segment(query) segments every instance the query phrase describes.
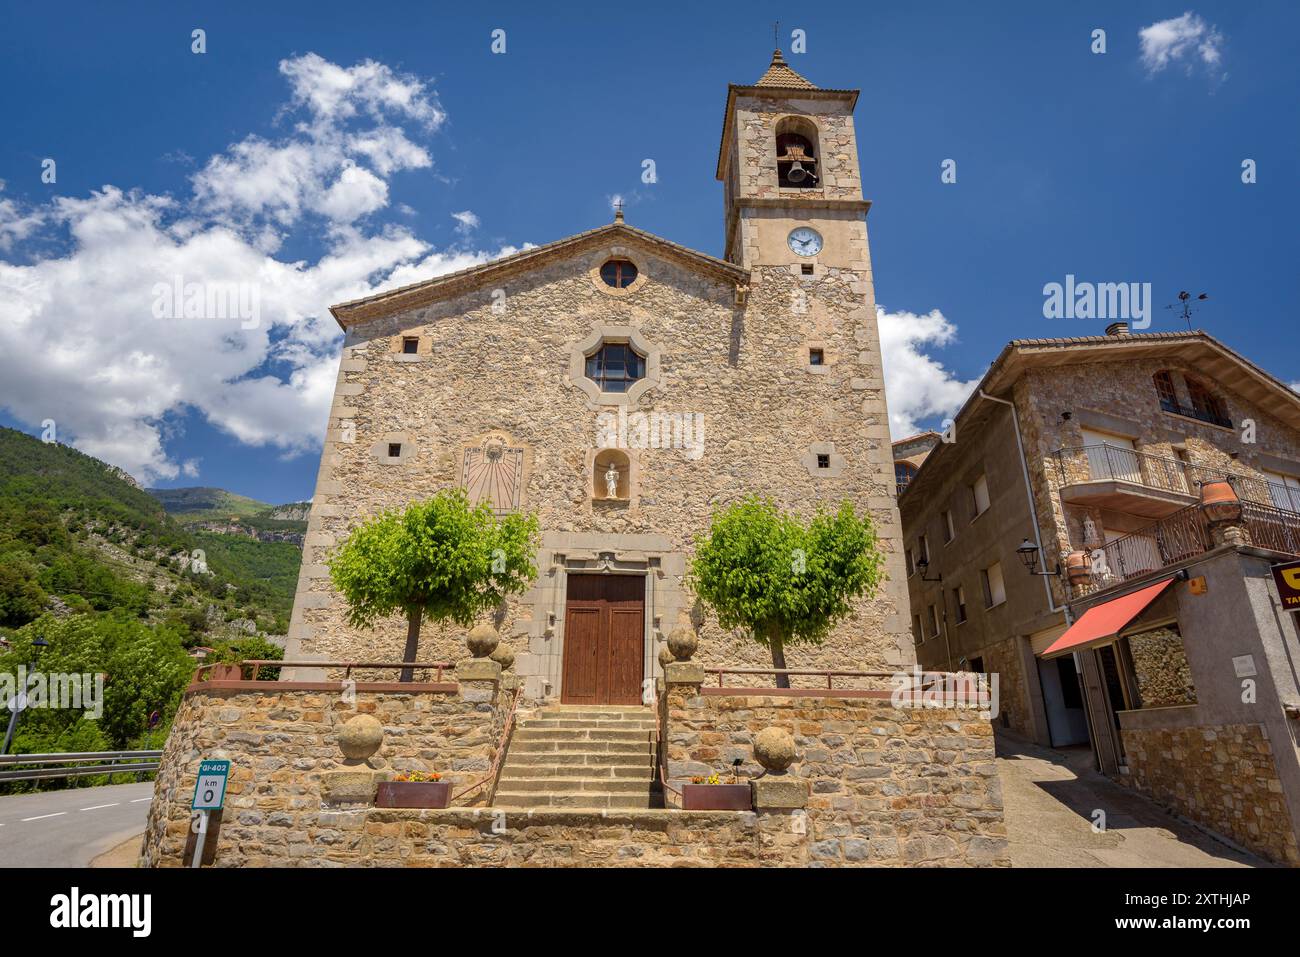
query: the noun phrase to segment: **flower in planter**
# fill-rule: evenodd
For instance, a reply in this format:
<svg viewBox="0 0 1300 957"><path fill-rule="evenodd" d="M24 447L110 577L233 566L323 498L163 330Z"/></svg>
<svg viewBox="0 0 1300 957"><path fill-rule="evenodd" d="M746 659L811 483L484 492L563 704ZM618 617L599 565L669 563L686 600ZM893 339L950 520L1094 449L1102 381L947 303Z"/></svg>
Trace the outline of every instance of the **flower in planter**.
<svg viewBox="0 0 1300 957"><path fill-rule="evenodd" d="M694 776L691 780L691 784L710 785L717 785L721 783L720 778L716 772L706 777L702 776Z"/></svg>
<svg viewBox="0 0 1300 957"><path fill-rule="evenodd" d="M400 773L393 780L397 782L434 783L441 781L441 774L437 772L409 771Z"/></svg>

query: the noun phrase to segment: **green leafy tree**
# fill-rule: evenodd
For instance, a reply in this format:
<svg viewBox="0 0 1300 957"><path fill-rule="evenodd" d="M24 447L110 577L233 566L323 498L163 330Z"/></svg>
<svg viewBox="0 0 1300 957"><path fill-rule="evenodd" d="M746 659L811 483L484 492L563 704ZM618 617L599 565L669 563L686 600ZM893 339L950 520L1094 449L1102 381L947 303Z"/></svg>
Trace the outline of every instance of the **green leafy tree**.
<svg viewBox="0 0 1300 957"><path fill-rule="evenodd" d="M534 515L510 514L497 518L485 502L472 507L462 489L443 490L428 500L409 505L404 511L385 511L355 529L329 560L330 579L348 604L348 622L355 627L372 627L379 618L400 612L406 616L408 627L403 662L416 662L422 618L468 626L485 611L497 607L507 595L523 593L538 573L532 559L539 542L538 522ZM401 680L412 681L413 669L402 669Z"/></svg>
<svg viewBox="0 0 1300 957"><path fill-rule="evenodd" d="M785 647L794 644L819 644L835 624L851 613L856 598L875 595L883 577L883 557L870 516L858 516L846 500L833 515L821 510L805 525L798 517L781 512L770 500L749 497L714 515L709 532L698 539L690 571L695 592L713 610L723 628L744 630L753 640L770 649L774 668L786 669ZM777 675L777 687L789 687L788 675Z"/></svg>

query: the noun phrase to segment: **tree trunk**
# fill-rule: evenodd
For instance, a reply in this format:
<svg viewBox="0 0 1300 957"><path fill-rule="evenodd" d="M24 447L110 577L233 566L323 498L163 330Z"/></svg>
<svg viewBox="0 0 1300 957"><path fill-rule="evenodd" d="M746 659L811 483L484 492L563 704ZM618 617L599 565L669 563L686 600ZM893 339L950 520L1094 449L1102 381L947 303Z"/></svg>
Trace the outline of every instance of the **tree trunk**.
<svg viewBox="0 0 1300 957"><path fill-rule="evenodd" d="M417 662L418 647L422 613L422 608L417 606L408 612L408 627L406 643L402 660L404 662ZM414 670L410 668L403 668L400 673L399 682L413 682Z"/></svg>
<svg viewBox="0 0 1300 957"><path fill-rule="evenodd" d="M772 633L769 637L769 642L774 668L783 670L787 667L785 659L783 637L776 633ZM789 675L779 674L775 676L777 688L790 688Z"/></svg>

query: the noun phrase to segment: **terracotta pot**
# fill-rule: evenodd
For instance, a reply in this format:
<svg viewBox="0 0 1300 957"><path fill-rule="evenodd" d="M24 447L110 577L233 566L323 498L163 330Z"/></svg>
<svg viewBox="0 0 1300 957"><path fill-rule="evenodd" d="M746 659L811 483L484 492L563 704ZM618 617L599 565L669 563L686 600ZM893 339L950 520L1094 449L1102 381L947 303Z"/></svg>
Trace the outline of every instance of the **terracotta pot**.
<svg viewBox="0 0 1300 957"><path fill-rule="evenodd" d="M379 783L375 803L376 807L385 808L426 808L443 809L449 806L451 795L451 782L410 782L392 781Z"/></svg>
<svg viewBox="0 0 1300 957"><path fill-rule="evenodd" d="M1240 500L1233 486L1225 480L1203 483L1200 494L1200 506L1207 519L1214 522L1225 521L1236 521L1240 519L1242 512Z"/></svg>
<svg viewBox="0 0 1300 957"><path fill-rule="evenodd" d="M746 811L752 808L751 788L748 782L743 784L687 784L682 786L683 810L729 810Z"/></svg>
<svg viewBox="0 0 1300 957"><path fill-rule="evenodd" d="M1091 583L1092 571L1090 556L1086 551L1078 550L1069 553L1066 560L1066 570L1068 583L1073 586L1085 586Z"/></svg>

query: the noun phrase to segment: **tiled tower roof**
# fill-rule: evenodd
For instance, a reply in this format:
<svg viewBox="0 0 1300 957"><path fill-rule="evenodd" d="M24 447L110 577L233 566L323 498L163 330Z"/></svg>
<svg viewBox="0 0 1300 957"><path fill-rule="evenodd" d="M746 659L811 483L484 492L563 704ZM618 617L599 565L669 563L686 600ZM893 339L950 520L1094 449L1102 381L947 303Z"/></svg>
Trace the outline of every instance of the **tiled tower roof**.
<svg viewBox="0 0 1300 957"><path fill-rule="evenodd" d="M781 50L777 48L774 52L770 66L763 76L756 82L755 86L802 89L818 89L815 85L789 67L784 60Z"/></svg>

